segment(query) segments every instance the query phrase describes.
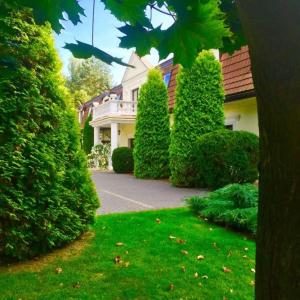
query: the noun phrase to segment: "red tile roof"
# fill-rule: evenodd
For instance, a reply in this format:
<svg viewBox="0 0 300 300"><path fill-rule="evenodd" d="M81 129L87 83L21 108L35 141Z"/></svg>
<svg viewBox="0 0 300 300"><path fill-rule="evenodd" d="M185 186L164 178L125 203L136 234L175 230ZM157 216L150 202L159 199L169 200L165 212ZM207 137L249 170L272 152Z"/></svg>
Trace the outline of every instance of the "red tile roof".
<svg viewBox="0 0 300 300"><path fill-rule="evenodd" d="M240 95L244 93L254 92L253 78L252 78L250 57L249 56L248 47L244 45L240 50L236 51L231 55L226 53L221 55L220 61L222 65L223 81L226 97L226 98L230 98L230 96L236 95Z"/></svg>

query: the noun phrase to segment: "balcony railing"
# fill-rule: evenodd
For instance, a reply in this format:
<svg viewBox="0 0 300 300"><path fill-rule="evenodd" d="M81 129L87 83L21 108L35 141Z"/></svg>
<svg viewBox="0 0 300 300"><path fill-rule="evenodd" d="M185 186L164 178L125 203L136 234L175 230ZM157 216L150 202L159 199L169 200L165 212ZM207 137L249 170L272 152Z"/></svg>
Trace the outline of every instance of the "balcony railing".
<svg viewBox="0 0 300 300"><path fill-rule="evenodd" d="M93 108L93 120L100 119L105 117L114 116L135 116L137 112L137 102L132 101L116 100L110 100Z"/></svg>

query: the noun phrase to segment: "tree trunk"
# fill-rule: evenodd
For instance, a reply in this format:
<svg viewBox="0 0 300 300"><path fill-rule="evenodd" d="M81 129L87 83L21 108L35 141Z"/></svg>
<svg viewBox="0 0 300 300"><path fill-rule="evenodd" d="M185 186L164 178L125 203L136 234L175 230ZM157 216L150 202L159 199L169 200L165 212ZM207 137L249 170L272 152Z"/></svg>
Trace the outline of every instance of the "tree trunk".
<svg viewBox="0 0 300 300"><path fill-rule="evenodd" d="M282 299L293 300L300 299L300 0L237 0L242 24L248 41L258 105L260 140L260 196L258 218L257 246L256 261L256 300Z"/></svg>

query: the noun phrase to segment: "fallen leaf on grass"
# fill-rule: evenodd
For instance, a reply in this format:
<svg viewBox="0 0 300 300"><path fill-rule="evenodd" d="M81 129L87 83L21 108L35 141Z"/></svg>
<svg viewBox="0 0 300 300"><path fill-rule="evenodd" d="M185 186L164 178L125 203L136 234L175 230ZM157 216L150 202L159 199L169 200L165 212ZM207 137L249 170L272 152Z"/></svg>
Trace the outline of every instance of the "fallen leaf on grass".
<svg viewBox="0 0 300 300"><path fill-rule="evenodd" d="M170 240L176 239L176 237L171 235L169 237Z"/></svg>
<svg viewBox="0 0 300 300"><path fill-rule="evenodd" d="M80 288L80 284L81 283L77 282L73 284L73 288L77 288L76 289Z"/></svg>
<svg viewBox="0 0 300 300"><path fill-rule="evenodd" d="M196 271L194 274L194 278L198 278L199 276L199 275Z"/></svg>
<svg viewBox="0 0 300 300"><path fill-rule="evenodd" d="M186 270L185 266L181 266L181 268L182 272L186 272Z"/></svg>
<svg viewBox="0 0 300 300"><path fill-rule="evenodd" d="M185 255L188 255L188 251L184 250L181 250L181 253Z"/></svg>
<svg viewBox="0 0 300 300"><path fill-rule="evenodd" d="M121 242L118 242L114 245L119 246L123 246L125 244Z"/></svg>
<svg viewBox="0 0 300 300"><path fill-rule="evenodd" d="M55 273L57 274L61 274L63 271L61 267L57 267L59 268L56 268Z"/></svg>
<svg viewBox="0 0 300 300"><path fill-rule="evenodd" d="M250 283L250 285L255 286L255 281L253 279Z"/></svg>
<svg viewBox="0 0 300 300"><path fill-rule="evenodd" d="M233 293L233 289L228 290L231 292L229 293Z"/></svg>
<svg viewBox="0 0 300 300"><path fill-rule="evenodd" d="M228 268L224 266L222 268L223 272L228 273L232 272L231 269Z"/></svg>
<svg viewBox="0 0 300 300"><path fill-rule="evenodd" d="M128 261L124 263L124 265L127 269L129 267L130 263L129 261Z"/></svg>
<svg viewBox="0 0 300 300"><path fill-rule="evenodd" d="M202 255L198 255L197 258L197 260L204 260L205 257Z"/></svg>
<svg viewBox="0 0 300 300"><path fill-rule="evenodd" d="M186 242L187 241L182 239L178 239L175 241L179 244L185 244Z"/></svg>
<svg viewBox="0 0 300 300"><path fill-rule="evenodd" d="M213 228L209 228L209 231L213 231Z"/></svg>
<svg viewBox="0 0 300 300"><path fill-rule="evenodd" d="M174 284L171 283L169 286L169 290L171 291L174 290Z"/></svg>
<svg viewBox="0 0 300 300"><path fill-rule="evenodd" d="M202 283L200 282L198 282L198 286L201 287L202 287Z"/></svg>
<svg viewBox="0 0 300 300"><path fill-rule="evenodd" d="M232 252L233 251L229 250L227 256L228 257L232 256Z"/></svg>
<svg viewBox="0 0 300 300"><path fill-rule="evenodd" d="M120 264L122 261L120 256L116 256L114 259L115 264Z"/></svg>
<svg viewBox="0 0 300 300"><path fill-rule="evenodd" d="M156 223L160 224L161 222L161 221L158 217L156 220Z"/></svg>
<svg viewBox="0 0 300 300"><path fill-rule="evenodd" d="M250 250L246 247L245 249L244 247L244 251L248 251Z"/></svg>
<svg viewBox="0 0 300 300"><path fill-rule="evenodd" d="M255 273L256 272L254 268L251 268L251 272Z"/></svg>
<svg viewBox="0 0 300 300"><path fill-rule="evenodd" d="M243 258L248 258L248 256L247 255L243 255Z"/></svg>
<svg viewBox="0 0 300 300"><path fill-rule="evenodd" d="M208 279L208 276L207 275L203 275L202 278L204 279Z"/></svg>

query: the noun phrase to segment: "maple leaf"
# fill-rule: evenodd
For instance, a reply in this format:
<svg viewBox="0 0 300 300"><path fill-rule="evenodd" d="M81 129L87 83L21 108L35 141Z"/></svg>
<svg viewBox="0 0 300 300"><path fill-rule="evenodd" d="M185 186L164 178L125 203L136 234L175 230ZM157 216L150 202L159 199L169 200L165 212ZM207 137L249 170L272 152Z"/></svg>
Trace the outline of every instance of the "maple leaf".
<svg viewBox="0 0 300 300"><path fill-rule="evenodd" d="M77 44L71 43L66 43L64 47L66 49L70 50L72 53L74 57L84 59L89 58L93 56L110 65L114 62L121 65L125 66L134 67L123 62L120 58L114 57L103 51L91 45L78 41L77 40Z"/></svg>

